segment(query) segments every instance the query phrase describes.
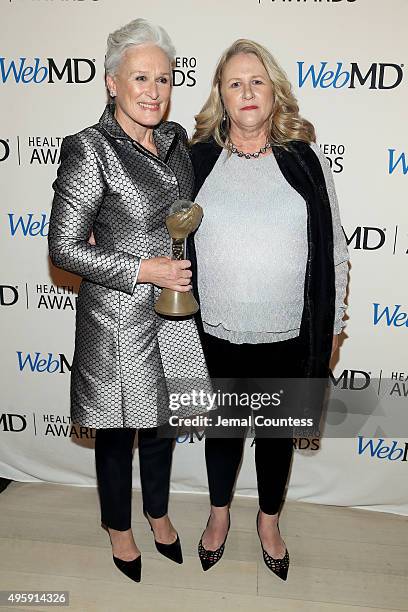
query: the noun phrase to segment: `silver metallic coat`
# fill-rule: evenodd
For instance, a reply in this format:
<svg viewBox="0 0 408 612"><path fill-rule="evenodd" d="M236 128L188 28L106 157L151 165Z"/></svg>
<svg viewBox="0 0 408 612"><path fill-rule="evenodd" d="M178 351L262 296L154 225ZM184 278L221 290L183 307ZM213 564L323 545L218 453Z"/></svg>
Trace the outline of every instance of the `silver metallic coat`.
<svg viewBox="0 0 408 612"><path fill-rule="evenodd" d="M170 320L162 318L152 309L161 289L151 284L136 282L141 259L169 254L169 237L164 223L170 206L178 198L190 199L193 187L193 171L186 147L186 131L175 122L164 122L154 130L154 139L159 156L154 156L126 134L113 116L114 106L108 104L99 123L63 140L57 178L53 184L54 194L49 230L49 255L55 265L83 277L77 302L75 348L71 376L71 415L73 423L96 428L119 427L152 428L169 417L168 404L169 379L207 379L207 370L194 320ZM88 244L88 239L93 229L97 246ZM158 389L165 390L158 397Z"/></svg>

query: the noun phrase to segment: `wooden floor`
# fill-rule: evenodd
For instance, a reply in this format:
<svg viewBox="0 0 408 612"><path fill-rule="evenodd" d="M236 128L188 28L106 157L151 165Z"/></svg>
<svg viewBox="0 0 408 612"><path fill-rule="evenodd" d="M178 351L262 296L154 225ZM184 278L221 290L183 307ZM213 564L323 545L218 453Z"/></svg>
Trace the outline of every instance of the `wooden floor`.
<svg viewBox="0 0 408 612"><path fill-rule="evenodd" d="M254 499L236 497L232 508L230 532L222 561L205 574L202 570L196 552L197 543L207 518L208 508L207 495L171 494L170 514L183 542L184 564L178 565L167 560L156 552L150 530L141 512L140 493L134 490L133 525L136 540L142 551L143 567L141 584L136 584L123 577L113 564L107 534L99 526L97 489L48 484L12 483L0 496L0 590L69 590L70 601L69 612L168 611L237 611L254 612L268 610L290 611L337 612L408 610L408 518L394 515L304 503L286 502L281 518L281 530L292 558L287 583L281 581L264 567L255 528L256 503ZM27 608L0 608L21 611Z"/></svg>

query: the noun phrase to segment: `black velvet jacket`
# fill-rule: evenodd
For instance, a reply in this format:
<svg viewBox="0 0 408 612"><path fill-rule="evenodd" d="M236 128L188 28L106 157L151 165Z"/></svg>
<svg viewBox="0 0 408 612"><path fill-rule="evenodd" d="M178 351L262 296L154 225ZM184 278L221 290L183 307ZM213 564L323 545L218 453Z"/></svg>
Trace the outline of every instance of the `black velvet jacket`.
<svg viewBox="0 0 408 612"><path fill-rule="evenodd" d="M335 281L333 251L333 233L331 211L324 175L318 157L307 143L293 140L286 149L281 146L273 146L272 150L282 173L288 182L305 200L307 209L308 256L305 276L304 305L300 330L300 337L302 349L302 368L304 377L325 378L328 374L332 343L335 311ZM214 167L222 149L213 139L206 142L197 143L191 147L190 153L195 173L194 199ZM190 235L188 242L188 256L192 262L193 282L193 291L198 301L197 267L194 243L194 235ZM199 312L195 318L201 333L203 329Z"/></svg>

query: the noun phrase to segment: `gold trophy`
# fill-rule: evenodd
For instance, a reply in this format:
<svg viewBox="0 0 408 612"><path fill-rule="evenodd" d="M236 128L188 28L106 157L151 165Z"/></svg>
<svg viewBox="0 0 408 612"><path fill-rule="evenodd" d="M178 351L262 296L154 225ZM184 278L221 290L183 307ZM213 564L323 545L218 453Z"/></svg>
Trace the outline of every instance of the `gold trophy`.
<svg viewBox="0 0 408 612"><path fill-rule="evenodd" d="M182 260L186 258L186 240L188 235L197 229L201 221L203 214L203 210L199 205L188 200L184 200L180 199L175 201L170 208L169 215L166 219L166 226L171 238L171 258L175 260ZM167 288L163 288L154 308L157 313L163 315L180 317L194 314L198 311L199 306L191 291L185 292L181 292L173 290Z"/></svg>

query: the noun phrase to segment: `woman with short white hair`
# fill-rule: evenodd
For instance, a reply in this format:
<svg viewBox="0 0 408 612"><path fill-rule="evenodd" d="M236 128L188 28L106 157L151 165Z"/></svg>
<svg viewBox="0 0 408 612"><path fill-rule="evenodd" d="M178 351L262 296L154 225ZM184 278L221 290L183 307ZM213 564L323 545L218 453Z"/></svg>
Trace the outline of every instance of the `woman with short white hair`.
<svg viewBox="0 0 408 612"><path fill-rule="evenodd" d="M162 287L182 292L190 290L191 270L189 260L173 261L168 256L168 235L165 222L170 207L177 199L192 199L193 171L188 152L186 132L178 123L164 121L170 101L175 50L166 31L142 19L136 19L109 35L105 63L107 88L111 99L98 123L64 139L50 220L49 251L53 264L83 277L78 296L75 345L71 381L71 422L96 429L95 456L101 507L102 525L109 531L115 565L132 580L141 581L141 553L135 543L131 527L132 452L136 429L138 437L143 510L153 530L157 551L181 564L182 554L179 538L167 514L173 439L158 436L157 427L169 420L168 394L159 392L166 376L182 379L203 378L207 372L194 320L166 320L155 314L154 305Z"/></svg>

